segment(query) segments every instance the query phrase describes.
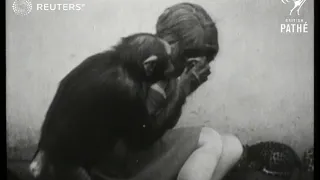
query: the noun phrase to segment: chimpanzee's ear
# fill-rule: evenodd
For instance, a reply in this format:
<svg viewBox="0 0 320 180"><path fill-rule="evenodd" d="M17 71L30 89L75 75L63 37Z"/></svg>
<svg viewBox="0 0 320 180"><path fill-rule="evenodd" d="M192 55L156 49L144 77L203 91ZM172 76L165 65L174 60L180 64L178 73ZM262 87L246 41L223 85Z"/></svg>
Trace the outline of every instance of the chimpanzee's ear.
<svg viewBox="0 0 320 180"><path fill-rule="evenodd" d="M146 73L148 77L149 76L153 73L153 72L156 65L157 60L158 62L158 57L154 55L151 55L151 56L147 58L147 59L143 61L143 65Z"/></svg>

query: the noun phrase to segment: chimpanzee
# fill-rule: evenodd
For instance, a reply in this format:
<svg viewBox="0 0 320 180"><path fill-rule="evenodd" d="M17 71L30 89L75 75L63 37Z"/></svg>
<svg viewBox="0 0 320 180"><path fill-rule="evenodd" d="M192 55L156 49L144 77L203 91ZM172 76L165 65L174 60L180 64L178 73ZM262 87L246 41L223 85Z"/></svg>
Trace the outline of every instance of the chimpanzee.
<svg viewBox="0 0 320 180"><path fill-rule="evenodd" d="M119 139L123 139L129 147L134 150L138 150L147 147L159 138L168 129L165 125L173 117L178 115L173 111L167 112L167 118L163 118L163 121L154 121L155 116L149 115L145 102L150 85L156 81L163 80L170 78L170 72L174 71L170 59L170 46L164 41L154 35L147 33L139 33L123 38L121 42L110 50L93 55L85 60L68 74L60 83L58 89L48 110L41 131L41 135L37 150L45 153L45 158L53 167L58 179L67 179L71 180L71 177L67 177L67 171L71 171L72 167L83 167L88 168L108 153ZM182 90L177 99L176 104L183 105L186 95Z"/></svg>

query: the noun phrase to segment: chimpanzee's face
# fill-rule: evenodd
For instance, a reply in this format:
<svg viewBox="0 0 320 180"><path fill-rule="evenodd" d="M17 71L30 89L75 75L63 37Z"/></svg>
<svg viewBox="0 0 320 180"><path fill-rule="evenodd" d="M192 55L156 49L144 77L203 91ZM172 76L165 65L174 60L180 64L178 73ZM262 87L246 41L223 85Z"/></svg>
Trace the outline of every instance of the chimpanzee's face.
<svg viewBox="0 0 320 180"><path fill-rule="evenodd" d="M172 49L170 45L166 41L162 40L162 41L164 45L167 57L166 66L166 72L165 70L164 74L166 78L171 78L173 76L174 70L174 66L172 62Z"/></svg>
<svg viewBox="0 0 320 180"><path fill-rule="evenodd" d="M172 63L172 53L171 46L165 41L161 39L162 44L163 43L165 51L161 57L159 64L154 71L163 72L164 69L163 78L165 79L172 78L173 76L174 71L174 67Z"/></svg>
<svg viewBox="0 0 320 180"><path fill-rule="evenodd" d="M166 41L162 40L161 41L163 47L161 51L151 56L146 60L144 62L144 66L147 77L146 81L151 82L155 82L157 81L169 79L174 77L173 75L174 71L174 67L171 60L171 47Z"/></svg>

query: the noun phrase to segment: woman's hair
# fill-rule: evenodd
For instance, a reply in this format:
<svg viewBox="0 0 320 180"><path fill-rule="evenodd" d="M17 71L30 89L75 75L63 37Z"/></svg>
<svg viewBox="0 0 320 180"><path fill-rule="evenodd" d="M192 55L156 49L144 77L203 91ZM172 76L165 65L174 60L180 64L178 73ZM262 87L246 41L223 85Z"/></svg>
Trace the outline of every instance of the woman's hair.
<svg viewBox="0 0 320 180"><path fill-rule="evenodd" d="M189 3L179 3L168 8L162 13L158 19L156 26L156 34L161 38L167 41L173 48L173 54L176 54L178 56L186 49L198 48L204 45L213 46L218 50L218 36L217 29L214 22L206 11L200 6L195 4Z"/></svg>

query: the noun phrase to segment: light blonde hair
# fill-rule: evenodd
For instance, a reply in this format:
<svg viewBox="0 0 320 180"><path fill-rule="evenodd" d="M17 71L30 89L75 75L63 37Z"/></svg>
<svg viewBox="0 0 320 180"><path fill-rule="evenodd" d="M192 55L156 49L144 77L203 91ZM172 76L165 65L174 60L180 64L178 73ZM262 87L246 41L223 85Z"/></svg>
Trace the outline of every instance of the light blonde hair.
<svg viewBox="0 0 320 180"><path fill-rule="evenodd" d="M168 8L162 13L158 19L156 26L156 34L161 38L167 41L173 48L173 54L176 54L178 56L182 53L184 49L192 48L196 48L200 47L204 45L214 46L218 49L218 34L216 26L212 19L206 11L200 6L196 4L188 3L179 3Z"/></svg>

